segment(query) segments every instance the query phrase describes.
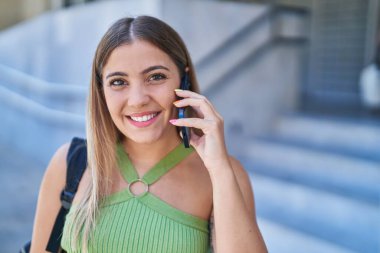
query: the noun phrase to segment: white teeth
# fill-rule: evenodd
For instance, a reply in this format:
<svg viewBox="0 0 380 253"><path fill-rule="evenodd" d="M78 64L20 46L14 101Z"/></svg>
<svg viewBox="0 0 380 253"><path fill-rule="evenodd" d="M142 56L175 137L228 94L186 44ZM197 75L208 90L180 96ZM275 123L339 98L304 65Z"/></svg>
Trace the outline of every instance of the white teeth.
<svg viewBox="0 0 380 253"><path fill-rule="evenodd" d="M132 117L131 115L131 119L138 122L144 122L149 120L156 116L159 113L153 113L155 114L145 115L141 117Z"/></svg>

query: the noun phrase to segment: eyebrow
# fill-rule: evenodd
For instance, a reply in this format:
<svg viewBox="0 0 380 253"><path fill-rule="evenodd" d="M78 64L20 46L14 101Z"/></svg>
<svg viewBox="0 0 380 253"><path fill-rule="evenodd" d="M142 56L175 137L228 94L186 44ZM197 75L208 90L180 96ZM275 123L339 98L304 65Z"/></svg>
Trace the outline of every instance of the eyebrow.
<svg viewBox="0 0 380 253"><path fill-rule="evenodd" d="M164 69L168 71L170 71L167 67L160 65L153 65L155 66L151 66L142 71L140 74L145 74L151 71L158 69ZM128 76L128 74L124 72L120 71L116 71L118 72L113 72L107 75L106 78L107 79L113 76Z"/></svg>

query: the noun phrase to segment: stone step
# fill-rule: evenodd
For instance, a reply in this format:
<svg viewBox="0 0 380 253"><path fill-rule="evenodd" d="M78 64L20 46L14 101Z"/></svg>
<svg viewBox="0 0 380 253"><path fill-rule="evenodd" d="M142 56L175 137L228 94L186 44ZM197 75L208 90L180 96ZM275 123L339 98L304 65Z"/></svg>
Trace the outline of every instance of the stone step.
<svg viewBox="0 0 380 253"><path fill-rule="evenodd" d="M332 243L309 235L271 221L263 218L258 217L258 223L262 234L269 252L274 253L302 253L306 252L311 253L353 253L358 251L352 251Z"/></svg>
<svg viewBox="0 0 380 253"><path fill-rule="evenodd" d="M380 201L380 162L366 160L302 148L285 144L255 139L245 149L241 159L252 171L291 182L295 182L301 184L321 190L331 192L352 198L374 205L379 205Z"/></svg>
<svg viewBox="0 0 380 253"><path fill-rule="evenodd" d="M284 141L303 146L323 149L330 152L347 154L353 156L380 161L380 153L377 151L380 150L380 120L372 120L364 118L342 118L312 115L293 114L279 117L274 126L272 137L280 141Z"/></svg>
<svg viewBox="0 0 380 253"><path fill-rule="evenodd" d="M320 239L350 250L365 253L379 252L380 248L379 242L380 228L380 207L371 205L338 195L314 189L304 186L275 179L250 172L251 181L254 188L257 213L259 217L269 220L274 223L294 229L301 233Z"/></svg>

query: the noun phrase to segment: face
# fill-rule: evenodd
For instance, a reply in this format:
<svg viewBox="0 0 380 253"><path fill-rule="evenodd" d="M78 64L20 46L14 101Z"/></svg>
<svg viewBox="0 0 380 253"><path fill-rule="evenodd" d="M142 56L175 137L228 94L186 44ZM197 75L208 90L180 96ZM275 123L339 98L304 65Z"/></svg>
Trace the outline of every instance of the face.
<svg viewBox="0 0 380 253"><path fill-rule="evenodd" d="M137 143L152 143L163 138L178 138L175 126L169 123L170 119L176 118L176 109L173 104L176 98L174 90L180 86L180 78L178 69L168 55L150 43L143 41L134 41L132 44L120 46L113 50L106 64L103 69L103 85L106 103L112 119L119 130L130 140Z"/></svg>

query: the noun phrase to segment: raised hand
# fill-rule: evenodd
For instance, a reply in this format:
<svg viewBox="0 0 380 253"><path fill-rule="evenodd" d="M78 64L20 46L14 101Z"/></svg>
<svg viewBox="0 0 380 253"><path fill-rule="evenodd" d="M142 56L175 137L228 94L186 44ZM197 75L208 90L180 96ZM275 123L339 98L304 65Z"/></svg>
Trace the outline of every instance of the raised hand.
<svg viewBox="0 0 380 253"><path fill-rule="evenodd" d="M173 119L169 122L177 126L182 126L200 129L203 133L202 137L198 135L192 129L191 132L190 145L194 147L197 152L200 156L209 172L221 166L229 163L229 160L224 137L224 122L222 117L215 109L208 99L202 95L196 93L188 90L184 90L176 89L175 91L177 96L184 98L173 103L177 107L182 107L191 106L195 111L199 118L193 118Z"/></svg>

